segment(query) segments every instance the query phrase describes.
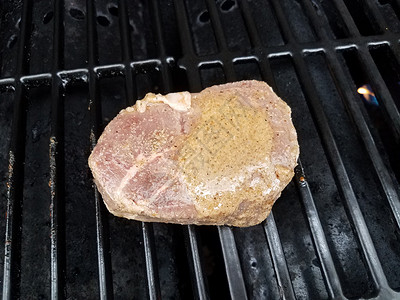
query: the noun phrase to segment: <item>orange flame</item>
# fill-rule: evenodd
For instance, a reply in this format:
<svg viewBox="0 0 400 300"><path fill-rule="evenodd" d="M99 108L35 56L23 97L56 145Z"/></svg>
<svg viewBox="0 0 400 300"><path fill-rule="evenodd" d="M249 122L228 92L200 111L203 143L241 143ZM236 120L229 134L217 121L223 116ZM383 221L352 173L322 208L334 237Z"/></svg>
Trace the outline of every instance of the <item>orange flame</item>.
<svg viewBox="0 0 400 300"><path fill-rule="evenodd" d="M357 89L357 92L363 96L368 103L378 106L378 102L374 93L371 88L369 84L365 84Z"/></svg>

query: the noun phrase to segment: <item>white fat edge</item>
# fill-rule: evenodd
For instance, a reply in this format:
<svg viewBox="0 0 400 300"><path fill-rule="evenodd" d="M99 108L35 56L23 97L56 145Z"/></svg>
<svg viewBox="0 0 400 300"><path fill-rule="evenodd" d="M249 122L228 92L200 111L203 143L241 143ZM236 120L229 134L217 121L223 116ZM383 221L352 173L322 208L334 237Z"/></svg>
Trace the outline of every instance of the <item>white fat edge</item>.
<svg viewBox="0 0 400 300"><path fill-rule="evenodd" d="M157 94L150 93L146 94L145 98L136 102L135 106L137 111L141 113L145 112L146 108L151 105L155 103L164 103L168 105L172 108L178 111L188 111L191 107L191 100L192 96L189 92L183 91L185 92L171 93L165 95ZM126 110L129 112L135 111L134 107L128 107Z"/></svg>

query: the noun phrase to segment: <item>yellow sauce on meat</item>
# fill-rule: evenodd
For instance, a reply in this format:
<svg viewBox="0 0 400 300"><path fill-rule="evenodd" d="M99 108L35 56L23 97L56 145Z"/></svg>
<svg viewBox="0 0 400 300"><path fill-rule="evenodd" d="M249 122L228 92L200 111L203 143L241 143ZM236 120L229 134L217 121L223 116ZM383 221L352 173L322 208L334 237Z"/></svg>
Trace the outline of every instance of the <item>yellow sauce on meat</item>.
<svg viewBox="0 0 400 300"><path fill-rule="evenodd" d="M191 193L195 196L195 205L199 215L206 216L227 215L232 213L244 199L259 201L265 189L265 182L269 182L267 170L270 163L268 156L271 152L273 133L265 110L240 103L236 95L229 93L220 93L218 96L203 94L193 99L202 111L200 119L193 130L184 143L178 155L178 162ZM259 175L258 183L255 179L254 184L249 184L252 178L248 178L256 171ZM269 170L273 175L276 179L274 170ZM257 165L263 165L258 170Z"/></svg>

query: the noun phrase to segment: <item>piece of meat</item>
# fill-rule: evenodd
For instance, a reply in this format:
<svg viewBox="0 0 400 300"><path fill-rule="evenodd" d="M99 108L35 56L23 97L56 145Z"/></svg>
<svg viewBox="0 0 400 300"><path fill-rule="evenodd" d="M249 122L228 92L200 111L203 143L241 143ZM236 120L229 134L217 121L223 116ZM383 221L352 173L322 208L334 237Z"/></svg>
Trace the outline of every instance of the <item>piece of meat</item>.
<svg viewBox="0 0 400 300"><path fill-rule="evenodd" d="M242 81L210 87L197 94L191 94L187 92L169 94L165 96L149 94L133 106L123 110L108 124L89 158L89 164L96 184L109 211L115 215L136 220L188 224L248 226L260 223L268 216L273 204L293 176L299 153L297 135L291 120L291 109L272 90L266 83L257 81Z"/></svg>

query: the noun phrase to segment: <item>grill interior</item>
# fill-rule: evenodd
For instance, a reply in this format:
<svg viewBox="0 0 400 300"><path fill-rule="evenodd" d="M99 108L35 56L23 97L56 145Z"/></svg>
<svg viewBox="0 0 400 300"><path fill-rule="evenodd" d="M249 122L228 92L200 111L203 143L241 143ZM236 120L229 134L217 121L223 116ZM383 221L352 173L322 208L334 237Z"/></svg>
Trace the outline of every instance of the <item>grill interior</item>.
<svg viewBox="0 0 400 300"><path fill-rule="evenodd" d="M1 275L3 299L19 298L24 299L145 299L225 299L324 299L363 298L394 299L400 297L400 205L399 201L400 71L400 2L396 0L273 0L75 1L63 0L23 1L3 1L0 10L0 127L1 221L0 263L5 271ZM284 191L266 222L250 228L202 227L144 223L117 218L108 213L92 181L87 159L105 125L121 110L149 92L198 91L207 86L242 79L264 79L292 108L293 120L298 133L301 152L295 178ZM376 97L376 103L366 101L356 88L369 84Z"/></svg>

